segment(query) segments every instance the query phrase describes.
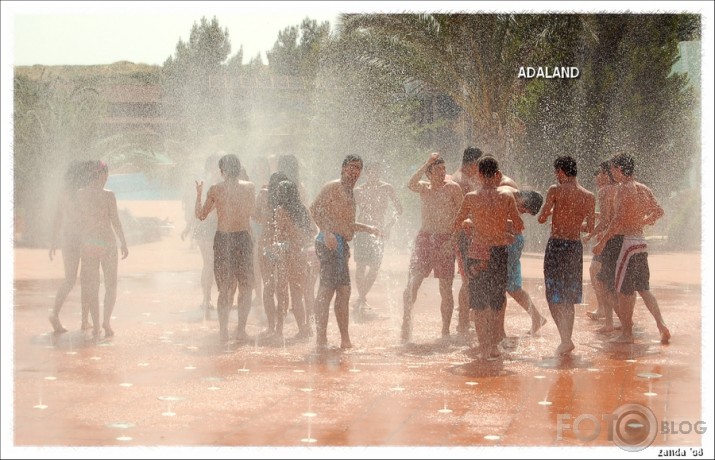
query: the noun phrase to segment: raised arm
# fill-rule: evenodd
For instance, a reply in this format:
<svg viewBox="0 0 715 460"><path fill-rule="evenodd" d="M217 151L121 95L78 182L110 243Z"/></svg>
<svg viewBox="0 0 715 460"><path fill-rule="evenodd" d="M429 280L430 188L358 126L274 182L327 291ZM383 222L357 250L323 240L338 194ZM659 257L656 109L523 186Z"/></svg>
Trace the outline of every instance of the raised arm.
<svg viewBox="0 0 715 460"><path fill-rule="evenodd" d="M408 183L408 187L411 191L415 192L420 193L427 190L427 184L420 181L429 166L436 161L439 157L439 153L433 152L427 160L413 175L410 179Z"/></svg>

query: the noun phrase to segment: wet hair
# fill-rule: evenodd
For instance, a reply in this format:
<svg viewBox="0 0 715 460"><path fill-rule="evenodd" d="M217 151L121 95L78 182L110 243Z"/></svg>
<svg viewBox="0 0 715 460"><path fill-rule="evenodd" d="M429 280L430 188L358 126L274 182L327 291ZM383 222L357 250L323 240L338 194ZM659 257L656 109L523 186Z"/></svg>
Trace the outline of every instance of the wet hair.
<svg viewBox="0 0 715 460"><path fill-rule="evenodd" d="M573 177L577 176L577 165L575 160L570 156L558 156L554 162L554 166L555 170L562 170L567 177Z"/></svg>
<svg viewBox="0 0 715 460"><path fill-rule="evenodd" d="M426 171L427 173L431 173L434 166L435 166L446 163L445 162L445 160L441 158L439 158L436 160L427 167Z"/></svg>
<svg viewBox="0 0 715 460"><path fill-rule="evenodd" d="M239 158L234 154L228 154L221 157L218 164L220 169L226 177L231 178L236 178L240 175L241 169L241 164Z"/></svg>
<svg viewBox="0 0 715 460"><path fill-rule="evenodd" d="M97 162L93 160L73 160L68 166L63 177L65 190L70 193L74 193L78 190L87 186L90 179L90 173L96 169Z"/></svg>
<svg viewBox="0 0 715 460"><path fill-rule="evenodd" d="M621 154L617 155L611 159L611 163L621 171L624 176L630 177L634 174L635 164L634 157L626 153Z"/></svg>
<svg viewBox="0 0 715 460"><path fill-rule="evenodd" d="M285 210L291 220L308 236L311 232L311 223L310 216L307 209L301 202L298 188L296 184L289 180L283 180L278 183L274 196L275 200L274 212L278 205Z"/></svg>
<svg viewBox="0 0 715 460"><path fill-rule="evenodd" d="M348 154L343 161L342 166L343 167L347 166L349 163L354 162L359 162L360 164L361 170L363 166L363 161L361 157L358 155L352 154Z"/></svg>
<svg viewBox="0 0 715 460"><path fill-rule="evenodd" d="M484 153L478 148L470 146L464 150L462 160L462 165L464 166L471 163L477 163Z"/></svg>
<svg viewBox="0 0 715 460"><path fill-rule="evenodd" d="M292 154L283 154L278 157L277 162L277 171L286 174L289 178L289 179L297 184L300 183L300 167L299 162L296 156Z"/></svg>
<svg viewBox="0 0 715 460"><path fill-rule="evenodd" d="M290 181L287 175L281 172L275 172L270 176L268 184L268 196L267 198L269 207L273 212L277 206L277 199L278 187L281 182L286 181Z"/></svg>
<svg viewBox="0 0 715 460"><path fill-rule="evenodd" d="M497 160L493 156L487 155L482 157L479 161L478 166L479 173L486 178L490 178L494 177L499 170L499 165Z"/></svg>
<svg viewBox="0 0 715 460"><path fill-rule="evenodd" d="M543 196L539 193L535 191L518 191L517 195L521 202L523 207L527 210L528 214L535 215L539 212L543 203Z"/></svg>
<svg viewBox="0 0 715 460"><path fill-rule="evenodd" d="M87 183L91 182L101 175L108 172L108 165L104 161L100 160L91 160L87 165Z"/></svg>
<svg viewBox="0 0 715 460"><path fill-rule="evenodd" d="M611 169L611 161L607 160L600 163L599 167L594 175L596 176L601 173L603 173L607 175L611 184L613 184L616 182L612 174Z"/></svg>

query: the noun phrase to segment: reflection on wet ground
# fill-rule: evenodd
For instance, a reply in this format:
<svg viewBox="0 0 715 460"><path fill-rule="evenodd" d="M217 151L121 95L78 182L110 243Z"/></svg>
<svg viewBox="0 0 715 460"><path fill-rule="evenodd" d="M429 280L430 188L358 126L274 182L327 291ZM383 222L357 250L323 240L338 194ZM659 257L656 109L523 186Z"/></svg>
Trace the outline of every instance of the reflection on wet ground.
<svg viewBox="0 0 715 460"><path fill-rule="evenodd" d="M254 305L248 327L250 342L219 345L216 315L206 320L197 305L200 298L199 271L120 273L119 294L113 324L116 335L111 340L97 339L79 330L79 287L71 293L60 318L70 331L62 335L51 334L47 317L59 280L17 280L15 284L14 348L14 443L19 446L607 446L615 446L605 421L623 405L638 404L650 409L658 421L693 422L701 419L700 286L657 288L653 290L674 336L670 345L661 345L655 323L639 299L636 308L636 343L629 345L608 344L608 335L595 333L600 324L585 315L594 305L577 305L574 340L577 350L569 357L552 356L559 338L547 309L538 273L525 273L525 288L549 321L535 338L527 334L530 318L509 298L506 328L510 336L501 358L492 361L480 360L474 347L476 336L440 338L439 298L436 280L426 279L416 302L413 344L399 345L403 272L387 264L369 297L376 314L350 326L354 348L341 351L333 313L328 327L330 349L316 354L313 340L295 339L297 328L289 312L283 341L260 336L264 326L260 308ZM656 435L654 446L700 446L701 436L692 431ZM590 285L586 284L587 299L595 299ZM583 414L592 422L574 423ZM455 294L461 282L455 279Z"/></svg>

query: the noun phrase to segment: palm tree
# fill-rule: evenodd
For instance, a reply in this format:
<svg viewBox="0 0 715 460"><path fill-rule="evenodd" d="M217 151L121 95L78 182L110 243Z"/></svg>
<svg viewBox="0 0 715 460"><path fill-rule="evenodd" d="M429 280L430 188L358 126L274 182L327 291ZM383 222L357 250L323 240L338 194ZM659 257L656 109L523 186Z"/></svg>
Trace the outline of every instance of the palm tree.
<svg viewBox="0 0 715 460"><path fill-rule="evenodd" d="M569 34L578 33L582 19L576 15L451 14L345 14L340 16L337 26L338 36L332 55L332 61L364 69L381 72L400 78L414 90L431 90L446 94L462 109L466 128L463 133L465 143L474 143L503 158L508 154L508 141L520 124L513 109L514 102L524 93L528 80L518 78L518 68L536 63L547 65L562 57L553 52L559 45L555 31L567 29Z"/></svg>

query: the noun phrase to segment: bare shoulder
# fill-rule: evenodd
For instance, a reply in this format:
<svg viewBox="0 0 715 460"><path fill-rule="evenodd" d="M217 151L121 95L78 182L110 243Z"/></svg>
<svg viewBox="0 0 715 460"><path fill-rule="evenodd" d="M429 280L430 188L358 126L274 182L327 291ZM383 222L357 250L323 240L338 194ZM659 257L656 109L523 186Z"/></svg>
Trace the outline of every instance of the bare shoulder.
<svg viewBox="0 0 715 460"><path fill-rule="evenodd" d="M507 193L512 195L513 196L518 190L517 188L511 185L503 184L501 184L497 189L499 193Z"/></svg>
<svg viewBox="0 0 715 460"><path fill-rule="evenodd" d="M460 185L456 182L452 180L445 180L445 187L447 187L450 189L458 189L460 192L461 194L461 189Z"/></svg>
<svg viewBox="0 0 715 460"><path fill-rule="evenodd" d="M255 192L255 185L253 182L249 181L239 180L239 186L243 188L252 191L254 194Z"/></svg>
<svg viewBox="0 0 715 460"><path fill-rule="evenodd" d="M505 175L502 175L502 178L500 182L500 186L508 186L518 190L518 186L516 182L511 178Z"/></svg>

